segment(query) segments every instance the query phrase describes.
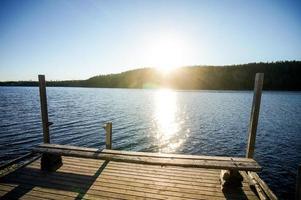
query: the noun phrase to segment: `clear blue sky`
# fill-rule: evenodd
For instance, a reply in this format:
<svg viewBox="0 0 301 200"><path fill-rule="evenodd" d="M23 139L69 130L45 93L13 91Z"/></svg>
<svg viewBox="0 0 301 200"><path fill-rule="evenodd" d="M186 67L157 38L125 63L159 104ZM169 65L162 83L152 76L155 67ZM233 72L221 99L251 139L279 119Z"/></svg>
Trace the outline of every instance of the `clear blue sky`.
<svg viewBox="0 0 301 200"><path fill-rule="evenodd" d="M11 80L36 80L38 74L45 74L48 80L79 79L85 79L95 75L119 72L134 68L147 67L166 64L179 65L196 65L200 64L219 65L235 64L252 62L284 60L301 60L301 1L265 1L221 0L173 1L141 0L137 1L115 0L98 1L85 0L81 1L71 0L38 0L34 1L24 0L0 0L0 81Z"/></svg>

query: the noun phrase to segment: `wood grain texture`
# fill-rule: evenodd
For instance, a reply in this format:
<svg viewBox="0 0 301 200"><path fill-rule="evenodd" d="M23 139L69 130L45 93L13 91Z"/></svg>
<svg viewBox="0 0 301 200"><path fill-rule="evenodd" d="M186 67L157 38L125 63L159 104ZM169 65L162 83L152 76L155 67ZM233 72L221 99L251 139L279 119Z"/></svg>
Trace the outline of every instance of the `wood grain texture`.
<svg viewBox="0 0 301 200"><path fill-rule="evenodd" d="M257 128L259 115L261 101L262 89L263 85L264 75L263 73L256 73L255 80L254 88L254 92L252 106L251 112L249 125L248 132L249 135L248 142L246 157L248 158L252 158L254 157L255 145Z"/></svg>
<svg viewBox="0 0 301 200"><path fill-rule="evenodd" d="M96 159L67 157L63 156L63 166L59 168L56 172L42 172L40 169L40 160L36 160L25 167L11 174L0 179L0 196L4 199L12 199L16 198L25 199L214 199L218 200L225 199L259 199L249 187L248 180L244 180L242 187L236 188L232 188L227 191L222 191L220 187L219 176L220 170L216 169L194 168L185 168L177 166L171 166L149 165L132 163L108 161Z"/></svg>
<svg viewBox="0 0 301 200"><path fill-rule="evenodd" d="M46 89L46 85L45 76L43 75L38 75L39 83L40 102L41 110L42 123L43 133L43 139L44 143L50 143L49 126L50 124L48 118L47 98Z"/></svg>
<svg viewBox="0 0 301 200"><path fill-rule="evenodd" d="M182 156L170 154L171 155L166 154L162 155L150 153L136 153L124 151L116 151L112 150L108 151L102 151L93 149L85 148L80 148L69 146L67 147L63 145L49 144L42 144L34 149L35 152L44 153L67 156L83 158L89 158L100 159L110 161L120 162L141 164L154 165L158 165L175 166L195 168L218 169L231 169L249 171L260 171L261 167L255 160L247 158L235 158L203 156Z"/></svg>

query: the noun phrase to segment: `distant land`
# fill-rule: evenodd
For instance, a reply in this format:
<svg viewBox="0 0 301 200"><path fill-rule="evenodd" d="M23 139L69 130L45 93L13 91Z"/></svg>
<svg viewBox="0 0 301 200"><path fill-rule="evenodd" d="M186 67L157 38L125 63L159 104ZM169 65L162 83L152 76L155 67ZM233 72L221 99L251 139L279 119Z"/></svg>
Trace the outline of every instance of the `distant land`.
<svg viewBox="0 0 301 200"><path fill-rule="evenodd" d="M301 61L278 61L280 62L262 63L253 63L233 65L223 66L194 66L178 68L167 74L164 74L154 68L145 68L127 71L121 73L95 76L85 80L59 81L47 81L47 86L64 87L88 87L111 88L159 88L166 87L175 89L190 90L249 90L253 89L254 79L256 73L261 72L265 74L264 81L264 90L278 90L301 91ZM0 82L0 86L38 86L38 82L34 81L9 81L5 82Z"/></svg>

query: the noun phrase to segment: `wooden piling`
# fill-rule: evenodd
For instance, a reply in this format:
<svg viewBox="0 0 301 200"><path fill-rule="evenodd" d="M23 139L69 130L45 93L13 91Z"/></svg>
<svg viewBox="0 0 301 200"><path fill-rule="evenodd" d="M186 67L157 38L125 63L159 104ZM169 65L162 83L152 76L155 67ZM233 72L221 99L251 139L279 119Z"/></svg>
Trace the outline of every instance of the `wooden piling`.
<svg viewBox="0 0 301 200"><path fill-rule="evenodd" d="M44 143L50 143L49 128L49 127L51 124L50 122L49 124L48 117L47 100L46 91L46 87L45 76L43 75L38 75L39 83L40 100L41 110L42 119L43 135L43 139Z"/></svg>
<svg viewBox="0 0 301 200"><path fill-rule="evenodd" d="M296 200L301 200L301 163L298 167L297 175L296 180Z"/></svg>
<svg viewBox="0 0 301 200"><path fill-rule="evenodd" d="M112 149L112 124L113 123L109 122L104 125L104 126L106 133L106 149Z"/></svg>
<svg viewBox="0 0 301 200"><path fill-rule="evenodd" d="M52 123L48 121L48 115L47 102L46 87L45 76L43 75L38 75L39 81L40 103L41 105L42 125L43 127L43 137L44 143L50 143L49 127ZM46 171L55 171L60 167L62 166L62 159L60 155L52 155L47 153L43 153L41 159L41 170Z"/></svg>
<svg viewBox="0 0 301 200"><path fill-rule="evenodd" d="M249 125L248 134L249 134L247 152L246 157L249 158L253 158L254 154L255 144L257 127L258 123L259 114L261 98L263 83L264 78L264 74L262 73L257 73L255 78L254 91L252 107Z"/></svg>

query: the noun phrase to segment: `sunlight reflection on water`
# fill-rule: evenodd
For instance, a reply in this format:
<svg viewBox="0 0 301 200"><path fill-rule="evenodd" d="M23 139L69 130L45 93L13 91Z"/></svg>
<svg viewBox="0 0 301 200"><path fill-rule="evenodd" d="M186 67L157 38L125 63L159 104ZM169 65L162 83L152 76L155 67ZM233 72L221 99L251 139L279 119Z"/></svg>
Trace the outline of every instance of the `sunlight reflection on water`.
<svg viewBox="0 0 301 200"><path fill-rule="evenodd" d="M180 135L179 134L181 131L181 126L185 121L179 119L180 111L177 104L177 93L170 89L161 89L155 92L154 99L155 106L154 111L154 115L156 131L156 138L159 149L159 152L173 152L177 150L181 146L185 140L188 134ZM186 131L187 134L190 131Z"/></svg>
<svg viewBox="0 0 301 200"><path fill-rule="evenodd" d="M113 122L113 148L119 150L153 152L178 153L217 156L244 156L246 148L248 127L253 91L191 91L118 89L49 87L47 91L49 108L49 117L53 124L50 131L53 143L105 149L105 134L100 125L109 121ZM293 193L295 189L295 176L292 172L296 171L297 163L301 163L301 130L301 110L301 92L273 92L263 91L260 117L257 131L255 159L263 166L262 177L270 186L272 190L279 194L280 199L293 199ZM37 87L0 87L0 164L28 153L42 141L42 129L40 111L39 92Z"/></svg>

